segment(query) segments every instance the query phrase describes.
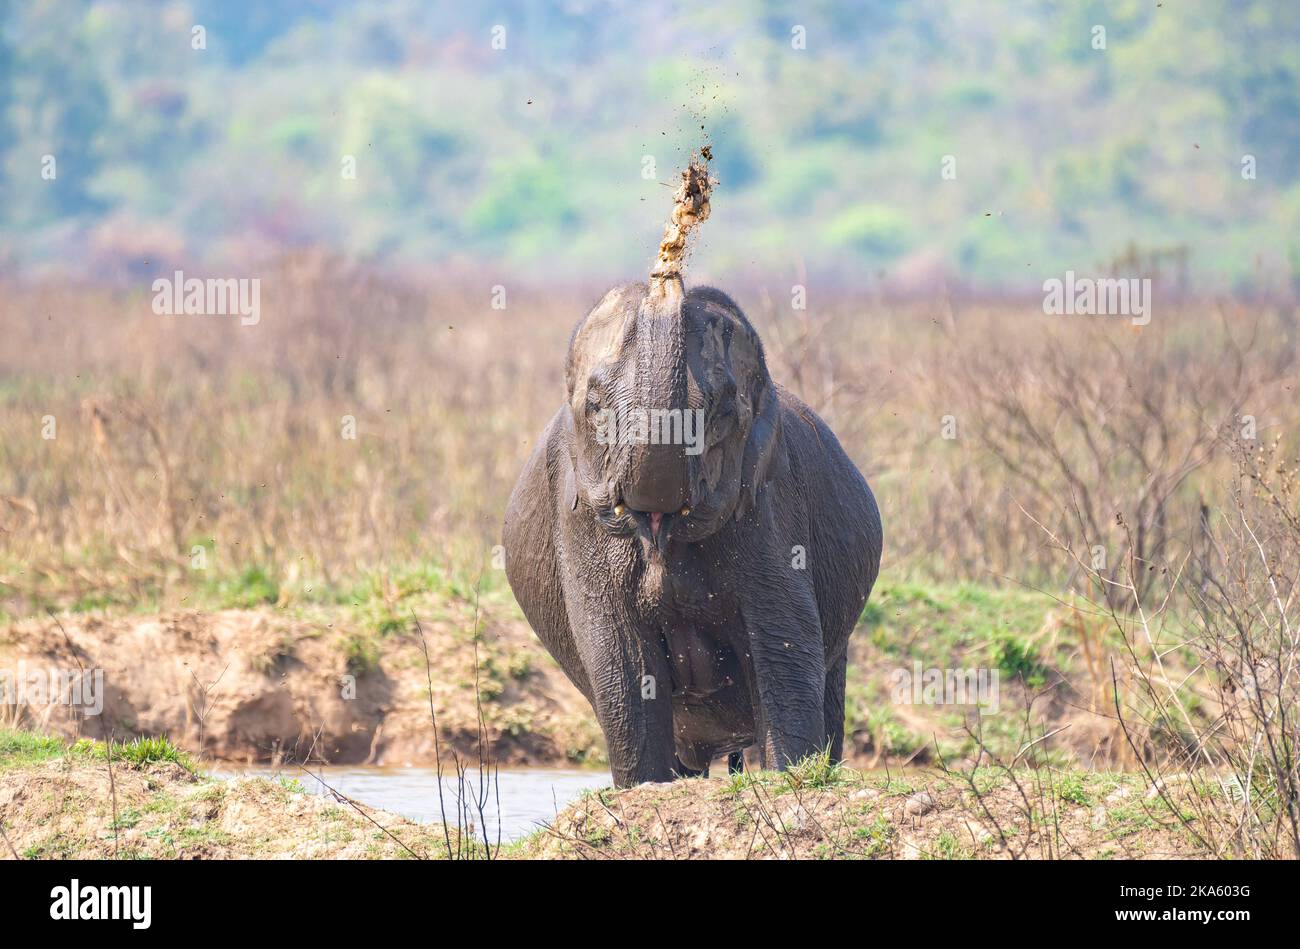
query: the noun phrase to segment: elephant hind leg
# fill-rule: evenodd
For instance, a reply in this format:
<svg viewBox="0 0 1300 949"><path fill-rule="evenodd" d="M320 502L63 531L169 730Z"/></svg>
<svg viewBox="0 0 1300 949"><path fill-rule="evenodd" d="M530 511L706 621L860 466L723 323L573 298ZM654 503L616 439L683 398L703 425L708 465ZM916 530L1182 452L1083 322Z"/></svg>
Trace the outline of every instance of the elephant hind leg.
<svg viewBox="0 0 1300 949"><path fill-rule="evenodd" d="M825 727L831 763L842 761L845 724L845 704L847 661L846 654L832 664L827 671L824 695Z"/></svg>
<svg viewBox="0 0 1300 949"><path fill-rule="evenodd" d="M729 753L728 758L728 774L733 775L744 773L744 755L743 751Z"/></svg>

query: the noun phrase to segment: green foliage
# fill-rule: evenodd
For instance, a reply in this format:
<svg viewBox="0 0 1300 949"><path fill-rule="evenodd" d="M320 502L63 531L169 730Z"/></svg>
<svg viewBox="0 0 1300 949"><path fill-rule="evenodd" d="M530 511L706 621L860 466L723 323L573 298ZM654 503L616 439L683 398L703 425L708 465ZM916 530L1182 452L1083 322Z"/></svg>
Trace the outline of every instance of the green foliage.
<svg viewBox="0 0 1300 949"><path fill-rule="evenodd" d="M132 767L139 768L155 763L168 762L177 764L191 772L195 771L195 765L188 755L164 736L142 737L123 743L116 743L112 746L111 757L114 762L123 762ZM101 747L100 753L105 753Z"/></svg>
<svg viewBox="0 0 1300 949"><path fill-rule="evenodd" d="M263 605L276 603L279 597L279 584L264 568L251 565L235 576L215 579L208 586L207 594L218 604L219 608L252 608Z"/></svg>
<svg viewBox="0 0 1300 949"><path fill-rule="evenodd" d="M81 760L92 758L106 761L110 758L107 743L85 739L66 741L58 737L29 732L0 730L0 769L38 764L42 762L66 757ZM142 737L112 744L111 757L113 762L136 768L159 762L173 762L194 773L195 766L191 758L164 736L154 737Z"/></svg>
<svg viewBox="0 0 1300 949"><path fill-rule="evenodd" d="M1091 806L1093 802L1085 783L1084 776L1076 772L1072 772L1062 775L1057 785L1057 793L1062 800L1082 806Z"/></svg>
<svg viewBox="0 0 1300 949"><path fill-rule="evenodd" d="M564 231L579 226L579 214L567 180L568 171L558 163L530 159L523 162L498 168L490 177L481 197L469 210L468 223L475 232L487 238L505 240L527 231L529 224L535 229L539 220L548 229L537 237L560 237ZM548 246L539 239L534 249L539 252L546 250Z"/></svg>
<svg viewBox="0 0 1300 949"><path fill-rule="evenodd" d="M1002 634L990 645L992 660L1004 675L1014 680L1024 681L1026 685L1032 689L1041 688L1046 681L1047 671L1037 658L1035 650L1021 638L1012 634Z"/></svg>
<svg viewBox="0 0 1300 949"><path fill-rule="evenodd" d="M871 857L888 855L891 851L892 844L897 834L897 825L883 815L877 815L870 824L865 825L854 828L852 835L855 841L865 844L865 855Z"/></svg>
<svg viewBox="0 0 1300 949"><path fill-rule="evenodd" d="M350 634L344 636L341 642L341 647L345 657L348 673L358 678L379 670L380 650L378 641L375 637L362 634Z"/></svg>
<svg viewBox="0 0 1300 949"><path fill-rule="evenodd" d="M901 659L921 659L927 667L960 667L985 665L984 651L992 649L998 668L1036 673L1043 671L1028 640L1041 628L1052 606L1049 600L1038 594L1019 590L985 587L971 583L941 585L901 582L878 584L860 620L875 646Z"/></svg>
<svg viewBox="0 0 1300 949"><path fill-rule="evenodd" d="M828 751L808 756L794 763L782 774L782 778L791 790L796 790L832 787L844 777L845 769L841 763L831 761Z"/></svg>
<svg viewBox="0 0 1300 949"><path fill-rule="evenodd" d="M861 205L849 209L833 217L826 228L826 235L833 244L846 246L870 257L890 259L899 255L907 246L905 218L901 212L887 206L877 205Z"/></svg>
<svg viewBox="0 0 1300 949"><path fill-rule="evenodd" d="M0 768L5 768L33 764L61 757L69 751L69 745L60 738L26 732L0 730Z"/></svg>
<svg viewBox="0 0 1300 949"><path fill-rule="evenodd" d="M723 793L728 796L736 796L756 785L761 785L762 781L758 774L752 771L744 771L728 775L723 787Z"/></svg>
<svg viewBox="0 0 1300 949"><path fill-rule="evenodd" d="M945 860L970 859L973 855L969 848L963 845L956 835L945 829L935 839L932 845L934 851L924 856L928 859L941 859Z"/></svg>

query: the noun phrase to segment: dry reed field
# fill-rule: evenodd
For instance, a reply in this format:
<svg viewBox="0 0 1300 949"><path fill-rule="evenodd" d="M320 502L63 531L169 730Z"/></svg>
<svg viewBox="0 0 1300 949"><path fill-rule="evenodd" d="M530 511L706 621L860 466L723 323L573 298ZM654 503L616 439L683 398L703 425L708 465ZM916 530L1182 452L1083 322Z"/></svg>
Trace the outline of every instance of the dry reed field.
<svg viewBox="0 0 1300 949"><path fill-rule="evenodd" d="M0 300L4 345L0 353L0 604L15 617L53 605L173 605L216 579L263 573L283 598L327 594L394 565L433 563L472 578L497 543L505 499L533 438L562 399L562 366L569 330L604 289L510 288L505 309L494 309L487 283L401 283L317 255L287 259L263 278L263 317L256 327L223 317L155 316L145 293L10 286ZM1080 550L1103 546L1115 565L1131 534L1139 559L1171 563L1197 545L1203 522L1229 507L1233 467L1225 447L1244 431L1261 447L1281 437L1283 457L1295 449L1295 309L1234 303L1189 304L1162 312L1145 328L1103 317L1045 316L1035 304L893 303L839 297L796 312L761 289L735 294L763 335L774 376L823 415L879 494L887 532L885 571L895 577L1041 585L1058 592L1079 581L1078 570L1048 543L1047 528ZM197 547L206 566L192 569Z"/></svg>

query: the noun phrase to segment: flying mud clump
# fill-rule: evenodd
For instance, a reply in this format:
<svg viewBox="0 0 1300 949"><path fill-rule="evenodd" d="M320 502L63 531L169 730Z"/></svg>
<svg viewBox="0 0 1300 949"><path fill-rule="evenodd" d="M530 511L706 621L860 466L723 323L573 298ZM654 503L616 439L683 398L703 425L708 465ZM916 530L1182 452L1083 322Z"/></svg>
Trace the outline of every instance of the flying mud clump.
<svg viewBox="0 0 1300 949"><path fill-rule="evenodd" d="M712 159L711 146L705 146L682 173L682 182L675 194L672 212L659 247L658 255L650 271L649 295L654 298L663 298L671 295L680 296L683 292L682 274L689 236L710 214L710 195L715 182L708 174L708 162Z"/></svg>

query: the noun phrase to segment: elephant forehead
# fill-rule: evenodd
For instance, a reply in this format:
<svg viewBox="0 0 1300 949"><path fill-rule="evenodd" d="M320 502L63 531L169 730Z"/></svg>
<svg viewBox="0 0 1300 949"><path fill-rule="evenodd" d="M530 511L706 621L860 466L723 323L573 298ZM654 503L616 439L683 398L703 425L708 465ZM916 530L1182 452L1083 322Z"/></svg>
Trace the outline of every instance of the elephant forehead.
<svg viewBox="0 0 1300 949"><path fill-rule="evenodd" d="M621 357L631 335L629 323L635 321L635 313L630 315L620 312L601 315L599 319L589 319L580 331L575 341L578 360L582 361L588 369L601 362L616 361Z"/></svg>
<svg viewBox="0 0 1300 949"><path fill-rule="evenodd" d="M613 288L592 310L575 331L569 348L568 384L575 401L585 399L587 380L595 367L602 363L619 361L634 337L636 314L646 288L642 285Z"/></svg>

